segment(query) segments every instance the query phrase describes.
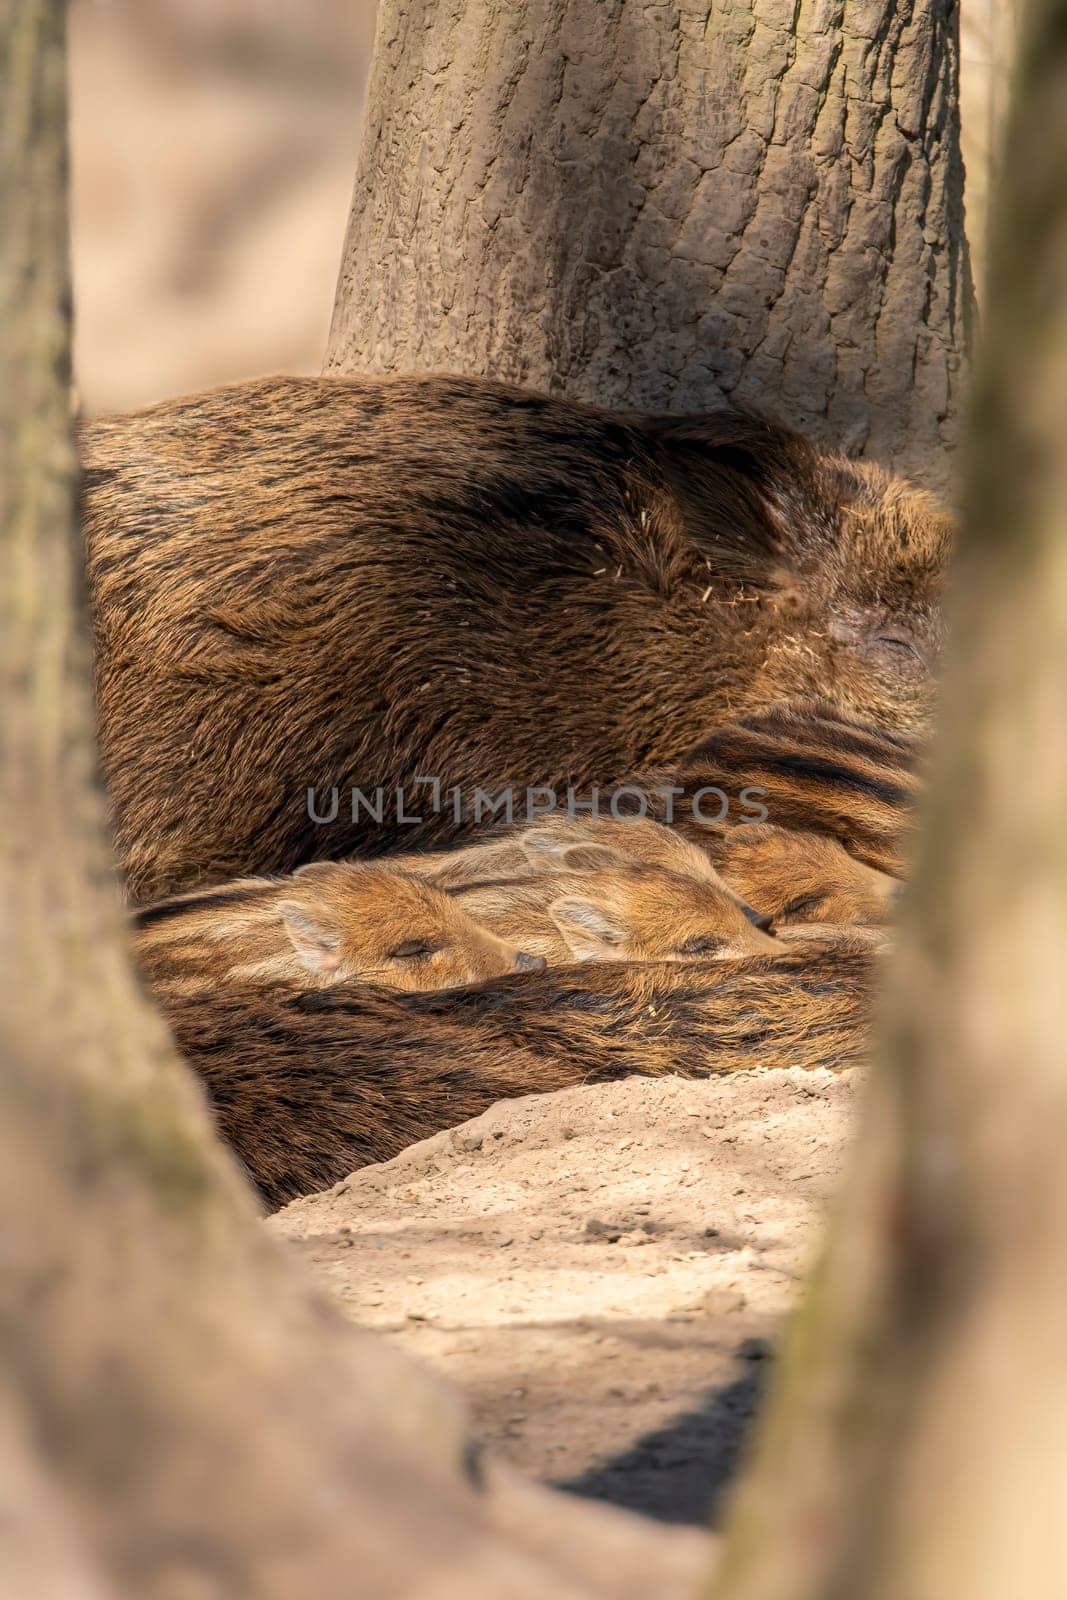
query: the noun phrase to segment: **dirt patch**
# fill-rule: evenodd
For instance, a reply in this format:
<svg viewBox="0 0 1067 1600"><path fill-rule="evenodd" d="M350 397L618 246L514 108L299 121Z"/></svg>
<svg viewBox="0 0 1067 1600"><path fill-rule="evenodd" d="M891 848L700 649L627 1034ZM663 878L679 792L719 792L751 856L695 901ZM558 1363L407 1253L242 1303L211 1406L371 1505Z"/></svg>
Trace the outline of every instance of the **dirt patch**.
<svg viewBox="0 0 1067 1600"><path fill-rule="evenodd" d="M293 1242L356 1322L380 1331L449 1377L468 1398L480 1437L527 1474L667 1521L701 1523L717 1518L773 1354L773 1344L816 1240L826 1198L840 1167L853 1096L851 1079L822 1072L766 1072L701 1081L635 1079L502 1103L471 1122L414 1146L389 1163L363 1169L329 1191L291 1204L268 1224Z"/></svg>

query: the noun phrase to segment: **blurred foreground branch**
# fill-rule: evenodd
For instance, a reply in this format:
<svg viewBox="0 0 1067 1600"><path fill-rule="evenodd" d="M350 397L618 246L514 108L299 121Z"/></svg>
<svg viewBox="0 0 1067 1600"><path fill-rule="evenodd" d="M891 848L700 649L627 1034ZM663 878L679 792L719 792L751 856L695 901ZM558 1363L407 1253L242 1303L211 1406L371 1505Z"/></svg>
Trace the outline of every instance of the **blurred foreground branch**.
<svg viewBox="0 0 1067 1600"><path fill-rule="evenodd" d="M310 1291L296 1267L262 1232L247 1187L214 1138L204 1107L131 973L96 775L68 396L69 303L64 140L63 0L0 0L0 428L0 672L4 702L0 863L0 1213L4 1228L0 1300L0 1570L5 1594L42 1600L224 1596L237 1600L303 1600L424 1593L515 1596L635 1594L664 1571L671 1591L703 1549L517 1483L487 1463L480 1475L462 1416L447 1393L386 1347L362 1338Z"/></svg>
<svg viewBox="0 0 1067 1600"><path fill-rule="evenodd" d="M741 1491L715 1596L728 1600L809 1600L810 1596L922 1600L977 1594L984 1600L1051 1600L1067 1592L1067 1288L1067 984L1067 261L1067 9L1062 0L1034 0L1024 40L989 287L989 321L968 457L966 530L958 564L952 657L944 697L936 772L858 1144L825 1256L793 1327L752 1473Z"/></svg>

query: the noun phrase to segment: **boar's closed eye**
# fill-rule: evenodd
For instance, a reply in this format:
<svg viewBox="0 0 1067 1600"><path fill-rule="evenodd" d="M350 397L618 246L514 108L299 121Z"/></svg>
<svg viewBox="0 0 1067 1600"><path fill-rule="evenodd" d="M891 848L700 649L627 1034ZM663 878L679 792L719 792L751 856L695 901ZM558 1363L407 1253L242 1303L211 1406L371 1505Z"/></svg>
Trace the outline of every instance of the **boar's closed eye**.
<svg viewBox="0 0 1067 1600"><path fill-rule="evenodd" d="M694 958L715 954L723 948L724 941L720 937L710 936L695 936L686 941L676 949L676 954L685 957Z"/></svg>
<svg viewBox="0 0 1067 1600"><path fill-rule="evenodd" d="M928 663L925 655L916 641L909 634L889 629L880 632L870 638L868 648L878 651L899 661L926 668Z"/></svg>
<svg viewBox="0 0 1067 1600"><path fill-rule="evenodd" d="M439 947L430 941L424 940L411 940L398 945L387 952L387 959L394 960L402 960L424 958L434 953Z"/></svg>
<svg viewBox="0 0 1067 1600"><path fill-rule="evenodd" d="M787 920L811 913L821 906L826 896L820 893L811 893L796 897L784 905L778 914L778 921Z"/></svg>

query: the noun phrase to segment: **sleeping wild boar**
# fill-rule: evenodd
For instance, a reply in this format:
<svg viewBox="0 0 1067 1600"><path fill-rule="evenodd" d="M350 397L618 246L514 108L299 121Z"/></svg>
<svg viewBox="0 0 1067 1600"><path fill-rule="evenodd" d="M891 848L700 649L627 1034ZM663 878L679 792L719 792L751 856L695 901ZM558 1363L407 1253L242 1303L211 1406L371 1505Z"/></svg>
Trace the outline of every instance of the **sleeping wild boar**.
<svg viewBox="0 0 1067 1600"><path fill-rule="evenodd" d="M648 963L587 963L504 977L446 993L403 993L348 984L313 992L226 985L203 995L163 993L160 1004L180 1049L205 1089L219 1131L271 1207L342 1180L354 1167L389 1159L409 1144L477 1115L498 1100L636 1074L697 1076L777 1068L845 1070L865 1060L878 955L847 932L816 948L794 945L737 960Z"/></svg>
<svg viewBox="0 0 1067 1600"><path fill-rule="evenodd" d="M477 790L586 789L668 761L724 721L818 695L892 730L925 726L941 634L941 588L952 523L935 502L873 466L822 453L785 428L732 408L689 418L614 414L484 380L409 376L385 378L271 378L163 403L133 415L85 422L80 434L100 745L119 857L136 900L251 872L285 872L308 860L445 844L471 832Z"/></svg>
<svg viewBox="0 0 1067 1600"><path fill-rule="evenodd" d="M721 875L734 891L772 916L776 931L784 924L882 924L891 917L900 886L899 881L850 855L837 840L825 835L762 825L741 825L725 830L719 845L709 851Z"/></svg>
<svg viewBox="0 0 1067 1600"><path fill-rule="evenodd" d="M459 904L431 886L388 868L342 863L310 863L289 878L240 880L143 906L131 916L136 964L154 992L205 993L227 984L286 984L303 988L324 988L356 979L403 990L438 989L479 982L507 972L540 969L544 962L519 950L472 919Z"/></svg>
<svg viewBox="0 0 1067 1600"><path fill-rule="evenodd" d="M447 891L468 913L509 941L517 941L552 964L571 961L634 961L726 959L775 951L774 941L766 932L771 920L750 908L705 864L701 875L687 875L660 865L630 858L600 843L575 844L545 852L534 830L522 840L531 867L508 877L487 878Z"/></svg>

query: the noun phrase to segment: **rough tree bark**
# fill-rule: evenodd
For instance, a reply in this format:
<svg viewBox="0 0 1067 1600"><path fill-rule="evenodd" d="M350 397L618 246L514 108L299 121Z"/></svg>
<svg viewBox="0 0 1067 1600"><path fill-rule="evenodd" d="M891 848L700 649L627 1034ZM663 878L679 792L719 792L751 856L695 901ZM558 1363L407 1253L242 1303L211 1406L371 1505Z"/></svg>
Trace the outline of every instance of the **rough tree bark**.
<svg viewBox="0 0 1067 1600"><path fill-rule="evenodd" d="M346 1595L585 1596L646 1593L665 1563L673 1594L704 1550L512 1480L485 1462L480 1486L464 1421L451 1397L406 1361L349 1329L261 1230L248 1189L212 1135L204 1107L131 973L95 774L68 393L69 299L65 201L63 0L0 0L0 692L4 709L0 755L0 1219L0 1571L5 1594L42 1600L178 1600L339 1600Z"/></svg>
<svg viewBox="0 0 1067 1600"><path fill-rule="evenodd" d="M372 73L326 371L455 371L503 379L609 406L693 411L728 396L765 406L831 444L880 459L933 486L944 485L954 445L971 290L963 227L957 103L957 6L947 0L745 0L381 0Z"/></svg>
<svg viewBox="0 0 1067 1600"><path fill-rule="evenodd" d="M750 1479L739 1497L716 1600L933 1600L976 1594L987 1600L1056 1600L1067 1591L1067 1290L1067 1075L1063 1069L1067 1023L1067 834L1067 241L1067 12L1063 0L1034 0L1025 36L989 281L989 321L968 457L967 508L940 744L917 870L887 1003L882 1044L853 1165L826 1254L787 1343L781 1378Z"/></svg>

